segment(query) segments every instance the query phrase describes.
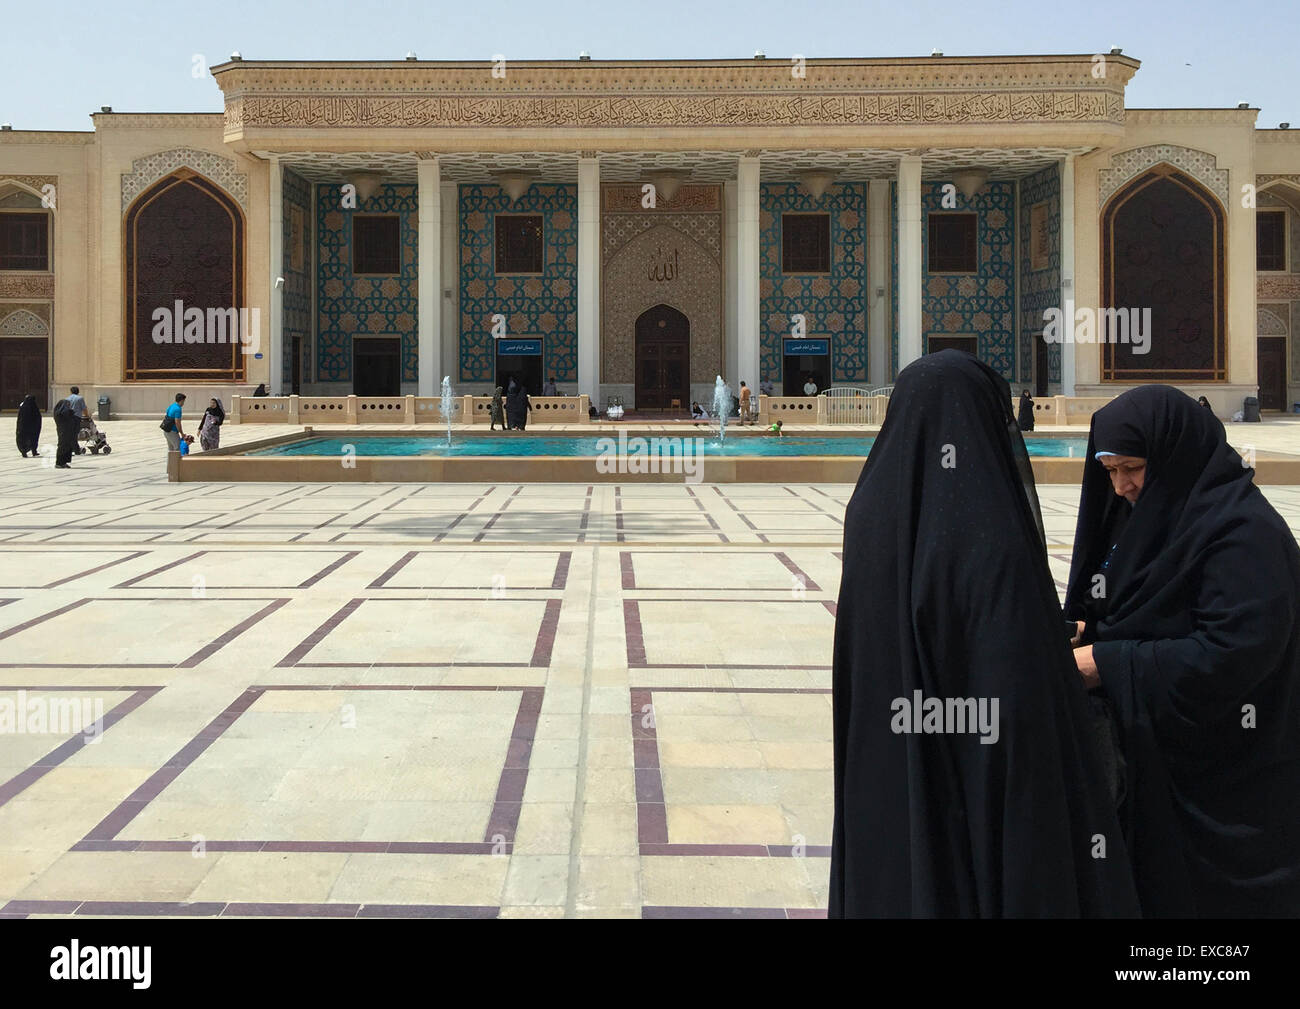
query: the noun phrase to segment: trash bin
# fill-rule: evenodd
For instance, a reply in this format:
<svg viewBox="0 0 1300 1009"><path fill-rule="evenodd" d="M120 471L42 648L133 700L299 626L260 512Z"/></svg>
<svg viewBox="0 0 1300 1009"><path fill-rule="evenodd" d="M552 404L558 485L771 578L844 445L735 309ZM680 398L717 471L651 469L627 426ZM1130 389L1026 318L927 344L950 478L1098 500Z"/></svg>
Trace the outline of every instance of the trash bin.
<svg viewBox="0 0 1300 1009"><path fill-rule="evenodd" d="M1253 396L1249 396L1244 398L1243 411L1243 418L1244 422L1260 422L1261 418L1258 398Z"/></svg>
<svg viewBox="0 0 1300 1009"><path fill-rule="evenodd" d="M101 395L97 400L98 412L97 419L100 421L108 421L110 417L111 398L106 395Z"/></svg>

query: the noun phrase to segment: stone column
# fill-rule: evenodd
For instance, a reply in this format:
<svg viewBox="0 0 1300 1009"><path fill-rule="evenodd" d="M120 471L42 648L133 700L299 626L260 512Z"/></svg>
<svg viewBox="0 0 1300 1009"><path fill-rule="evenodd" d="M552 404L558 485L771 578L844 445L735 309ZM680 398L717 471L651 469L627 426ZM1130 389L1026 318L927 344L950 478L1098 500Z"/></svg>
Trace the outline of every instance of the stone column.
<svg viewBox="0 0 1300 1009"><path fill-rule="evenodd" d="M921 356L923 351L922 324L922 231L921 180L922 158L908 155L900 158L898 174L898 362L900 370Z"/></svg>
<svg viewBox="0 0 1300 1009"><path fill-rule="evenodd" d="M868 387L875 388L888 384L890 380L890 331L888 311L890 286L889 273L890 194L888 180L870 180L868 184L867 284L868 310L867 330L868 344Z"/></svg>
<svg viewBox="0 0 1300 1009"><path fill-rule="evenodd" d="M283 168L278 155L272 154L269 158L270 173L269 200L269 288L270 296L269 345L266 350L267 366L267 390L272 395L281 395L283 391L283 283L276 283L283 278L284 268L283 241Z"/></svg>
<svg viewBox="0 0 1300 1009"><path fill-rule="evenodd" d="M439 372L441 361L441 254L442 250L440 166L436 158L420 159L417 164L418 210L418 251L417 270L418 324L418 396L433 397L440 382Z"/></svg>
<svg viewBox="0 0 1300 1009"><path fill-rule="evenodd" d="M1064 315L1062 321L1062 335L1073 335L1074 262L1074 155L1067 155L1060 164L1060 225L1059 232L1060 254L1060 306ZM1062 374L1061 393L1066 396L1075 396L1077 345L1070 340L1061 345Z"/></svg>
<svg viewBox="0 0 1300 1009"><path fill-rule="evenodd" d="M578 393L588 395L592 402L599 402L600 376L600 175L598 158L583 156L578 162Z"/></svg>
<svg viewBox="0 0 1300 1009"><path fill-rule="evenodd" d="M738 390L740 380L757 389L759 380L760 354L759 272L760 158L742 155L738 162L735 243L736 303L735 307L737 355L735 361L727 363L730 373L723 376L734 391Z"/></svg>
<svg viewBox="0 0 1300 1009"><path fill-rule="evenodd" d="M723 185L724 215L723 232L726 240L724 270L724 303L725 307L724 316L725 333L722 358L724 372L732 371L738 358L738 343L736 309L738 303L736 281L737 273L736 262L737 242L737 182L728 180ZM754 387L757 391L757 380Z"/></svg>
<svg viewBox="0 0 1300 1009"><path fill-rule="evenodd" d="M441 360L435 384L440 384L441 376L450 376L454 386L459 380L459 332L459 212L457 183L443 181L441 185L441 207L442 255L441 260L442 276L438 290L441 318Z"/></svg>

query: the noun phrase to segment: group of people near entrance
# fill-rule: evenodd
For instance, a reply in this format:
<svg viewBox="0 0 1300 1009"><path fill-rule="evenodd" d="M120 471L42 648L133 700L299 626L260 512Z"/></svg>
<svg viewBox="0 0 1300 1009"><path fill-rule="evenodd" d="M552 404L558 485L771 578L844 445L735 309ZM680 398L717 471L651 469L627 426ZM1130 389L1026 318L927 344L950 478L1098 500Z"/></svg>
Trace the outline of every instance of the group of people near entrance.
<svg viewBox="0 0 1300 1009"><path fill-rule="evenodd" d="M502 431L513 430L526 431L527 419L533 407L526 388L515 379L511 378L504 396L501 386L495 386L490 405L490 430L496 430L499 423ZM543 386L543 396L557 396L555 379L551 377Z"/></svg>
<svg viewBox="0 0 1300 1009"><path fill-rule="evenodd" d="M1064 608L1049 571L1045 533L1030 465L1006 381L972 355L950 350L925 356L899 373L886 419L847 507L833 658L834 813L829 908L831 917L1255 917L1300 914L1300 549L1210 410L1171 386L1149 385L1126 392L1093 415Z"/></svg>

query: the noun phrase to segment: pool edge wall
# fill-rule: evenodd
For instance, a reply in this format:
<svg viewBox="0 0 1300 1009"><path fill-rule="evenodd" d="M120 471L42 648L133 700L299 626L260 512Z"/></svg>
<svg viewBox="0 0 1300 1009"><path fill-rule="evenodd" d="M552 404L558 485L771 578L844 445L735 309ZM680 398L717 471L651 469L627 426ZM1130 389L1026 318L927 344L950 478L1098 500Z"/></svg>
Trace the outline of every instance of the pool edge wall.
<svg viewBox="0 0 1300 1009"><path fill-rule="evenodd" d="M706 457L697 479L683 472L599 472L594 457L350 457L346 466L340 457L278 456L257 457L230 455L179 457L170 479L179 482L318 482L447 483L474 482L525 483L856 483L865 457L827 456L799 457ZM1080 483L1082 459L1033 458L1032 462L1036 483Z"/></svg>

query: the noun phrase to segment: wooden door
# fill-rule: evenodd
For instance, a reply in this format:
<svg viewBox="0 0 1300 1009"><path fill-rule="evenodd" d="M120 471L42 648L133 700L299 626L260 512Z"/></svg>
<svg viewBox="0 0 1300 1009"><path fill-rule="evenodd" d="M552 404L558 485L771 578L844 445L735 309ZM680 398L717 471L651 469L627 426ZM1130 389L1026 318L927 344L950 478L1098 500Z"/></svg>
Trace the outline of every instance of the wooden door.
<svg viewBox="0 0 1300 1009"><path fill-rule="evenodd" d="M677 400L677 407L684 410L689 408L689 322L684 314L668 305L658 305L642 314L636 321L635 378L636 409L670 409Z"/></svg>
<svg viewBox="0 0 1300 1009"><path fill-rule="evenodd" d="M34 395L43 413L48 411L48 346L46 338L0 338L0 410L15 410L22 399L28 395Z"/></svg>
<svg viewBox="0 0 1300 1009"><path fill-rule="evenodd" d="M1259 337L1257 345L1257 358L1260 410L1285 410L1287 406L1287 375L1286 360L1287 338L1283 336L1275 337Z"/></svg>

